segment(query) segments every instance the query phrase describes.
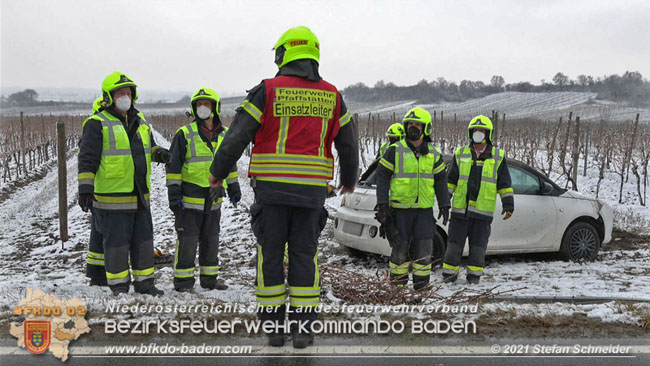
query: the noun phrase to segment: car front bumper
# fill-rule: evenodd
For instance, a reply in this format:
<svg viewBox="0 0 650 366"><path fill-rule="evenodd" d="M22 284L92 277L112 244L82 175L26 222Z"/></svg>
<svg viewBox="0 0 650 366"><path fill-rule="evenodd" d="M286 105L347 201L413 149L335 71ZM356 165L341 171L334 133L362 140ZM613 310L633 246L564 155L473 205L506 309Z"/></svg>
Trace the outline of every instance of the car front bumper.
<svg viewBox="0 0 650 366"><path fill-rule="evenodd" d="M335 215L334 236L341 243L346 246L363 251L369 252L386 256L390 256L391 250L388 241L379 237L379 224L374 218L374 211L360 210L356 210L345 207L340 207ZM371 231L375 232L375 236L371 238Z"/></svg>

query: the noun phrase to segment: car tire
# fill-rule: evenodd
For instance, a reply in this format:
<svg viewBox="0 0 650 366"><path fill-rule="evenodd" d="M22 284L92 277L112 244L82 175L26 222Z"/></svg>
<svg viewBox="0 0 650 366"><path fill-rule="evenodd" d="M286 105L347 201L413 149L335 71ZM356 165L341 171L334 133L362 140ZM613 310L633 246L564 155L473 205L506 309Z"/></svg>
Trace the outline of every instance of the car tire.
<svg viewBox="0 0 650 366"><path fill-rule="evenodd" d="M560 249L560 254L564 259L576 262L589 261L595 260L601 245L601 241L598 232L594 226L586 222L578 222L571 225L566 231L563 237Z"/></svg>
<svg viewBox="0 0 650 366"><path fill-rule="evenodd" d="M444 239L437 230L434 233L433 245L432 258L433 268L437 268L442 266L443 259L445 255L446 249L446 243Z"/></svg>

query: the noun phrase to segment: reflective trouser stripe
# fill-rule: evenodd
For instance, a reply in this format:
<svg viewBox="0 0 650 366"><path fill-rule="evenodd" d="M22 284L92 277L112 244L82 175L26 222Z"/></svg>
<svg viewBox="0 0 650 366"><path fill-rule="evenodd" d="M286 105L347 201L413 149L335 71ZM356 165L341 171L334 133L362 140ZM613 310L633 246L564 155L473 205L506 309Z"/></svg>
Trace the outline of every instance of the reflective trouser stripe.
<svg viewBox="0 0 650 366"><path fill-rule="evenodd" d="M91 265L102 266L106 265L105 264L104 258L104 254L89 251L88 254L87 259L87 263Z"/></svg>
<svg viewBox="0 0 650 366"><path fill-rule="evenodd" d="M479 276L483 274L483 267L473 266L467 265L468 274L471 274Z"/></svg>
<svg viewBox="0 0 650 366"><path fill-rule="evenodd" d="M141 270L132 270L134 281L142 281L153 277L154 272L154 268L153 267Z"/></svg>
<svg viewBox="0 0 650 366"><path fill-rule="evenodd" d="M194 272L195 268L194 267L192 268L188 268L182 269L176 268L174 271L174 277L179 278L190 278L194 276Z"/></svg>
<svg viewBox="0 0 650 366"><path fill-rule="evenodd" d="M269 306L278 306L286 304L286 293L287 291L285 283L280 285L272 286L256 286L256 297L258 305Z"/></svg>
<svg viewBox="0 0 650 366"><path fill-rule="evenodd" d="M396 275L403 275L408 274L411 262L406 262L402 264L398 265L392 262L389 262L390 272L391 274Z"/></svg>
<svg viewBox="0 0 650 366"><path fill-rule="evenodd" d="M431 268L432 268L431 264L425 265L421 265L417 263L413 263L413 275L418 276L429 276L431 272Z"/></svg>
<svg viewBox="0 0 650 366"><path fill-rule="evenodd" d="M219 267L220 266L200 266L200 275L209 276L216 276L218 275Z"/></svg>
<svg viewBox="0 0 650 366"><path fill-rule="evenodd" d="M443 263L443 273L452 274L456 274L459 272L460 266L453 266L449 264L445 263Z"/></svg>
<svg viewBox="0 0 650 366"><path fill-rule="evenodd" d="M123 283L128 283L130 280L129 274L129 270L128 269L126 270L118 273L114 273L106 272L107 282L109 285L113 285Z"/></svg>
<svg viewBox="0 0 650 366"><path fill-rule="evenodd" d="M309 307L316 306L320 304L320 286L310 287L303 287L289 286L290 301L290 305L294 307Z"/></svg>

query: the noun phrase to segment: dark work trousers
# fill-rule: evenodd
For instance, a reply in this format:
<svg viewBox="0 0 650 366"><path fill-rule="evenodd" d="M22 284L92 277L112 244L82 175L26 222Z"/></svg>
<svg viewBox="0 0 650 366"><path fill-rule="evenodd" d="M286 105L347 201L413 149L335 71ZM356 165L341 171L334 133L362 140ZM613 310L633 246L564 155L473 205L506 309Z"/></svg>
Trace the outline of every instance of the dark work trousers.
<svg viewBox="0 0 650 366"><path fill-rule="evenodd" d="M180 210L175 214L177 225L176 225L178 237L175 254L174 267L174 288L179 289L193 288L195 281L195 260L198 246L200 274L200 285L205 288L212 289L216 287L219 268L218 252L219 248L220 219L221 213L220 209L204 211L189 209Z"/></svg>
<svg viewBox="0 0 650 366"><path fill-rule="evenodd" d="M469 241L469 256L467 261L468 269L468 274L479 276L483 274L483 270L485 263L485 255L491 231L491 224L489 221L472 218L460 218L452 216L450 220L448 236L448 242L443 264L443 270L445 273L452 274L458 273L460 263L466 239Z"/></svg>
<svg viewBox="0 0 650 366"><path fill-rule="evenodd" d="M290 301L290 310L289 319L309 322L316 319L317 315L313 310L320 300L320 278L317 259L318 238L327 220L327 212L323 207L309 208L280 205L261 204L257 202L251 206L251 220L253 231L257 239L257 274L255 284L258 304L272 310L271 312L259 312L259 318L263 320L283 321L285 316L287 287L285 283L284 263L285 243L288 243L288 286Z"/></svg>
<svg viewBox="0 0 650 366"><path fill-rule="evenodd" d="M397 285L407 286L409 269L412 264L413 270L413 283L415 288L419 288L425 285L429 282L431 268L434 231L435 221L432 208L423 209L417 208L409 209L393 209L393 220L400 237L400 243L395 243L392 248L390 258L391 280ZM412 252L413 258L409 258Z"/></svg>
<svg viewBox="0 0 650 366"><path fill-rule="evenodd" d="M97 230L95 225L94 210L91 210L91 227L87 260L86 271L86 277L95 280L106 281L106 276L104 262L103 238L101 233Z"/></svg>
<svg viewBox="0 0 650 366"><path fill-rule="evenodd" d="M154 270L153 255L153 228L151 214L148 208L139 207L136 212L111 212L107 210L96 210L94 215L96 228L103 237L103 243L106 275L108 284L112 291L128 290L130 282L129 269L129 259L133 275L133 284L136 292L146 292L152 288L154 284L153 274Z"/></svg>

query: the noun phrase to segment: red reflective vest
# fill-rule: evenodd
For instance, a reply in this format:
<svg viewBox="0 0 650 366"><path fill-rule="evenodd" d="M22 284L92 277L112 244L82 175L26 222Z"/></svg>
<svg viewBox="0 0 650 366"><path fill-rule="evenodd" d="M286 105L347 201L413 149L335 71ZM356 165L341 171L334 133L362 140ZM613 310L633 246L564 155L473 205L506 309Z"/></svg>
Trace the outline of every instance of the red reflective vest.
<svg viewBox="0 0 650 366"><path fill-rule="evenodd" d="M294 76L280 76L264 81L266 88L266 104L259 118L261 127L256 134L249 167L249 175L261 181L271 181L284 183L326 186L333 176L334 161L331 149L331 145L341 126L349 123L349 115L340 116L341 104L340 95L334 86L323 80L316 82Z"/></svg>

